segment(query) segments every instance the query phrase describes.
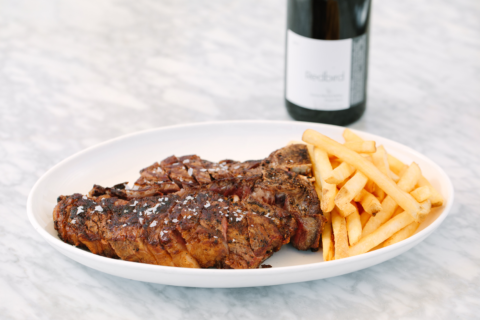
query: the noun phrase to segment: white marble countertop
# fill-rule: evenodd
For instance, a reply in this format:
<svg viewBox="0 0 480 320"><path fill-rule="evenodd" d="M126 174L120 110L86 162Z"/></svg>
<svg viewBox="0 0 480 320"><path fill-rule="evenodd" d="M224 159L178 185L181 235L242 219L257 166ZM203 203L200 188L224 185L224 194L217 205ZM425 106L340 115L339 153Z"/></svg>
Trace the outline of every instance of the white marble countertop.
<svg viewBox="0 0 480 320"><path fill-rule="evenodd" d="M57 162L85 148L118 136L144 129L181 123L233 119L289 119L283 104L284 35L286 12L286 1L220 0L57 1L53 0L29 1L5 0L0 15L0 319L381 319L396 318L423 319L480 318L480 4L475 1L374 1L372 14L368 109L363 118L351 127L390 138L420 151L443 167L454 183L456 194L452 212L440 228L418 246L395 259L358 272L329 279L281 286L234 289L200 289L165 286L131 281L101 273L72 261L51 248L31 227L26 216L26 198L35 181Z"/></svg>

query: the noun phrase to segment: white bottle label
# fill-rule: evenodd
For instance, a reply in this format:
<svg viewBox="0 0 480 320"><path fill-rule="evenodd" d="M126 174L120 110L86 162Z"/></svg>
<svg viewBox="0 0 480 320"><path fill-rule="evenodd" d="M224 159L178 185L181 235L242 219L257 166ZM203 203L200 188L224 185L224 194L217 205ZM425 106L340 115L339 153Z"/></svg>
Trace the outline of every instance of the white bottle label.
<svg viewBox="0 0 480 320"><path fill-rule="evenodd" d="M286 88L286 99L295 104L302 107L315 110L343 110L364 100L365 73L366 59L366 34L353 39L335 40L321 40L304 37L288 30L287 35ZM355 57L352 61L352 51Z"/></svg>

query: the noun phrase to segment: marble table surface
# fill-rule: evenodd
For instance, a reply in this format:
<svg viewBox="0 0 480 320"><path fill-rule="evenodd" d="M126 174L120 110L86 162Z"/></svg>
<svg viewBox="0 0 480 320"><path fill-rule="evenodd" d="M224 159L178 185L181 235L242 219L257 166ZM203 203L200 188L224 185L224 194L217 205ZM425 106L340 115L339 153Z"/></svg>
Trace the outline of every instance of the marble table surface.
<svg viewBox="0 0 480 320"><path fill-rule="evenodd" d="M480 21L479 1L464 0L404 1L385 0L373 2L367 113L351 127L387 137L416 149L438 163L452 179L456 194L453 209L439 229L418 246L396 258L365 270L329 279L280 286L233 289L208 289L173 287L132 281L101 273L72 261L51 248L31 227L26 217L26 201L29 191L40 176L62 159L92 145L139 130L183 123L217 120L248 119L290 120L283 104L283 84L286 2L277 0L204 0L70 1L46 0L4 0L0 13L0 319L392 319L474 319L479 317L480 303Z"/></svg>

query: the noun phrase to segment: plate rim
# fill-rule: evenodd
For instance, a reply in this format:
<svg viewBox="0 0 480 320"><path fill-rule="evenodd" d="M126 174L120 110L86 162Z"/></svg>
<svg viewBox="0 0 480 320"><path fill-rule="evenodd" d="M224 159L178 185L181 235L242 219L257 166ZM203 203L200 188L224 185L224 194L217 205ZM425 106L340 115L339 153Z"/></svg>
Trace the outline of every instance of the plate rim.
<svg viewBox="0 0 480 320"><path fill-rule="evenodd" d="M239 276L246 275L255 275L267 272L272 275L295 271L307 271L324 267L331 267L357 263L362 261L397 249L403 246L407 246L413 242L420 241L438 228L448 215L454 203L454 189L450 178L447 174L439 165L429 158L408 146L378 135L350 128L349 129L358 134L378 137L393 145L406 149L410 153L431 163L444 177L447 182L447 188L450 198L446 199L446 205L442 212L432 223L422 230L408 238L385 248L338 260L317 262L300 265L269 268L247 269L194 269L178 267L172 267L133 262L99 256L66 243L50 234L42 227L34 216L33 199L39 187L45 179L61 166L75 158L109 144L135 136L178 128L226 124L258 124L299 125L308 125L315 127L348 128L340 126L300 121L256 120L229 120L225 121L213 121L186 123L142 130L122 135L83 149L65 158L53 166L40 176L30 191L27 200L27 217L34 228L51 246L58 245L68 251L76 250L71 254L79 254L93 261L114 266L133 267L140 270L172 273L181 272L189 276L204 275L234 274Z"/></svg>

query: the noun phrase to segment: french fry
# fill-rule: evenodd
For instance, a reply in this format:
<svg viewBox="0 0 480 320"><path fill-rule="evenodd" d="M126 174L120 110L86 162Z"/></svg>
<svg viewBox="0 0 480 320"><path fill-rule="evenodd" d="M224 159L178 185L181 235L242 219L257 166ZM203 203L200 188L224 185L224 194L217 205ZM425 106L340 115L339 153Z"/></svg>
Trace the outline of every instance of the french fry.
<svg viewBox="0 0 480 320"><path fill-rule="evenodd" d="M334 200L337 193L336 185L325 182L324 178L331 175L332 170L330 162L328 156L326 152L318 148L314 148L314 163L315 161L314 170L314 174L316 178L320 181L322 189L321 208L323 212L328 212L332 211L335 205Z"/></svg>
<svg viewBox="0 0 480 320"><path fill-rule="evenodd" d="M419 222L413 222L408 225L402 229L395 233L383 243L383 247L387 247L388 246L399 242L412 236L418 228L420 224Z"/></svg>
<svg viewBox="0 0 480 320"><path fill-rule="evenodd" d="M392 217L395 210L398 204L388 195L381 204L382 208L376 215L371 217L368 221L363 229L362 233L362 237L365 237L372 233L376 230L384 223Z"/></svg>
<svg viewBox="0 0 480 320"><path fill-rule="evenodd" d="M322 235L323 257L324 261L329 261L333 260L333 250L332 250L334 245L332 239L332 226L331 222L327 222L324 227L322 234Z"/></svg>
<svg viewBox="0 0 480 320"><path fill-rule="evenodd" d="M430 198L432 207L442 206L444 202L444 200L442 196L431 184L425 177L421 176L418 182L418 185L419 187L428 186L430 187L432 192L432 196Z"/></svg>
<svg viewBox="0 0 480 320"><path fill-rule="evenodd" d="M393 197L387 196L382 203L382 210L376 214L376 216L371 218L365 226L363 230L362 237L364 237L375 231L378 228L384 223L392 217L398 204L391 198ZM400 179L397 185L399 189L406 192L410 192L414 187L418 180L421 175L420 169L416 163L412 163L408 168L404 175ZM418 204L413 197L408 194L407 195L411 200ZM421 209L419 204L419 211L416 219L420 219L420 213Z"/></svg>
<svg viewBox="0 0 480 320"><path fill-rule="evenodd" d="M399 176L394 173L390 170L389 171L390 175L393 181L394 180L396 182L398 182L400 178Z"/></svg>
<svg viewBox="0 0 480 320"><path fill-rule="evenodd" d="M337 189L340 190L346 183L347 181L348 183L348 179L347 179L343 181L338 184L337 185Z"/></svg>
<svg viewBox="0 0 480 320"><path fill-rule="evenodd" d="M408 193L412 191L419 180L421 176L421 171L418 165L414 162L413 162L402 176L397 184L398 187L402 190Z"/></svg>
<svg viewBox="0 0 480 320"><path fill-rule="evenodd" d="M370 162L373 163L373 159L371 155L369 154L368 154L362 153L364 154L359 154L364 158L366 158L364 159Z"/></svg>
<svg viewBox="0 0 480 320"><path fill-rule="evenodd" d="M403 212L390 220L383 225L374 232L363 238L356 244L349 249L349 255L352 256L368 252L368 251L377 246L389 238L394 234L408 225L414 221L413 216L406 212Z"/></svg>
<svg viewBox="0 0 480 320"><path fill-rule="evenodd" d="M442 195L438 192L424 176L421 176L418 182L418 187L429 186L431 189L432 195L430 199L432 207L442 206L444 202ZM400 178L405 171L407 167L403 162L393 156L389 154L387 156L389 164L390 169L395 172Z"/></svg>
<svg viewBox="0 0 480 320"><path fill-rule="evenodd" d="M317 180L315 180L314 187L318 197L319 201L321 201L322 195L322 191L320 183L317 183Z"/></svg>
<svg viewBox="0 0 480 320"><path fill-rule="evenodd" d="M376 152L376 146L375 141L348 141L344 143L345 147L349 148L349 149L359 153L372 153Z"/></svg>
<svg viewBox="0 0 480 320"><path fill-rule="evenodd" d="M332 227L334 236L335 256L335 260L345 258L349 256L349 249L347 235L346 221L344 217L340 216L337 210L332 210Z"/></svg>
<svg viewBox="0 0 480 320"><path fill-rule="evenodd" d="M383 242L381 243L368 251L369 252L371 252L382 248L383 246Z"/></svg>
<svg viewBox="0 0 480 320"><path fill-rule="evenodd" d="M322 190L322 195L321 208L323 212L331 212L335 206L334 200L336 195L338 191L335 185L329 184L325 184L325 186Z"/></svg>
<svg viewBox="0 0 480 320"><path fill-rule="evenodd" d="M341 216L345 217L345 218L351 214L356 211L356 207L351 203L349 203L342 209L337 206L335 206L335 208Z"/></svg>
<svg viewBox="0 0 480 320"><path fill-rule="evenodd" d="M371 163L357 153L348 149L339 143L311 129L307 129L303 135L302 140L324 150L329 154L331 154L353 166L367 177L375 182L377 186L387 193L391 198L415 219L418 219L420 208L419 204L410 196L399 188L391 179L383 174Z"/></svg>
<svg viewBox="0 0 480 320"><path fill-rule="evenodd" d="M366 190L371 193L374 193L376 189L376 186L374 182L370 180L368 180L367 184L365 186L365 190Z"/></svg>
<svg viewBox="0 0 480 320"><path fill-rule="evenodd" d="M360 216L362 228L363 229L366 224L371 217L371 215L367 212L365 211L361 213Z"/></svg>
<svg viewBox="0 0 480 320"><path fill-rule="evenodd" d="M346 211L348 205L353 199L364 187L368 180L366 176L362 173L357 171L353 177L345 183L345 184L339 191L335 198L335 205L339 207L341 210ZM353 212L349 212L349 214Z"/></svg>
<svg viewBox="0 0 480 320"><path fill-rule="evenodd" d="M355 168L351 166L344 162L341 164L333 170L332 171L331 175L325 179L326 182L332 184L336 184L336 185L342 182L349 177L355 172Z"/></svg>
<svg viewBox="0 0 480 320"><path fill-rule="evenodd" d="M384 174L391 179L396 182L398 181L398 177L397 175L393 175L389 168L389 166L387 158L387 154L383 146L379 146L376 152L372 154L372 157L374 165ZM396 178L397 180L393 179Z"/></svg>
<svg viewBox="0 0 480 320"><path fill-rule="evenodd" d="M362 228L361 221L358 209L356 211L346 217L346 225L348 234L348 238L350 246L351 246L357 243L361 237L362 232Z"/></svg>
<svg viewBox="0 0 480 320"><path fill-rule="evenodd" d="M323 213L324 217L328 220L327 221L331 223L331 212L325 212Z"/></svg>
<svg viewBox="0 0 480 320"><path fill-rule="evenodd" d="M430 198L432 194L432 192L429 186L425 185L427 186L420 187L410 192L410 194L414 197L417 202L422 202Z"/></svg>
<svg viewBox="0 0 480 320"><path fill-rule="evenodd" d="M326 183L323 178L331 173L332 169L327 154L323 151L317 148L310 144L307 144L307 146L312 165L312 170L315 177L315 188L320 201L322 212L329 212L333 209L334 205L334 199L337 192L336 186L331 184Z"/></svg>
<svg viewBox="0 0 480 320"><path fill-rule="evenodd" d="M312 166L312 171L314 171L315 163L314 158L315 157L314 152L314 148L315 148L312 144L304 143L306 144L309 156ZM294 141L293 139L291 142ZM312 172L314 173L316 172Z"/></svg>
<svg viewBox="0 0 480 320"><path fill-rule="evenodd" d="M372 194L376 196L377 199L382 203L386 196L386 194L383 190L378 187L376 187L373 192Z"/></svg>
<svg viewBox="0 0 480 320"><path fill-rule="evenodd" d="M403 170L406 165L395 157L389 154L387 154L387 158L390 170L399 176L400 176L400 172Z"/></svg>
<svg viewBox="0 0 480 320"><path fill-rule="evenodd" d="M332 159L330 159L330 160L332 167L332 169L335 169L343 163L344 162L342 162L338 159L336 157Z"/></svg>
<svg viewBox="0 0 480 320"><path fill-rule="evenodd" d="M354 199L354 201L359 202L362 206L365 211L371 215L375 216L377 212L379 212L382 208L380 201L373 195L364 189L357 194L357 195Z"/></svg>
<svg viewBox="0 0 480 320"><path fill-rule="evenodd" d="M400 172L399 172L398 176L401 177L402 177L408 168L408 167L406 164Z"/></svg>
<svg viewBox="0 0 480 320"><path fill-rule="evenodd" d="M397 206L397 208L396 208L392 217L393 217L403 212L404 211L403 208Z"/></svg>
<svg viewBox="0 0 480 320"><path fill-rule="evenodd" d="M364 141L364 140L350 130L351 129L346 128L343 133L343 136L346 142L353 141Z"/></svg>
<svg viewBox="0 0 480 320"><path fill-rule="evenodd" d="M430 213L431 209L431 201L432 200L428 199L425 201L420 203L420 207L421 209L419 215L419 222L423 222L428 214Z"/></svg>
<svg viewBox="0 0 480 320"><path fill-rule="evenodd" d="M331 247L330 245L329 255L328 255L330 259L331 260L335 260L335 248L333 244ZM332 237L332 243L334 243L333 238L333 234Z"/></svg>
<svg viewBox="0 0 480 320"><path fill-rule="evenodd" d="M315 189L320 202L322 198L322 186L320 174L315 161L314 146L310 144L307 144L307 148L311 162L312 166L312 172L315 178L315 182L313 184L315 188Z"/></svg>

